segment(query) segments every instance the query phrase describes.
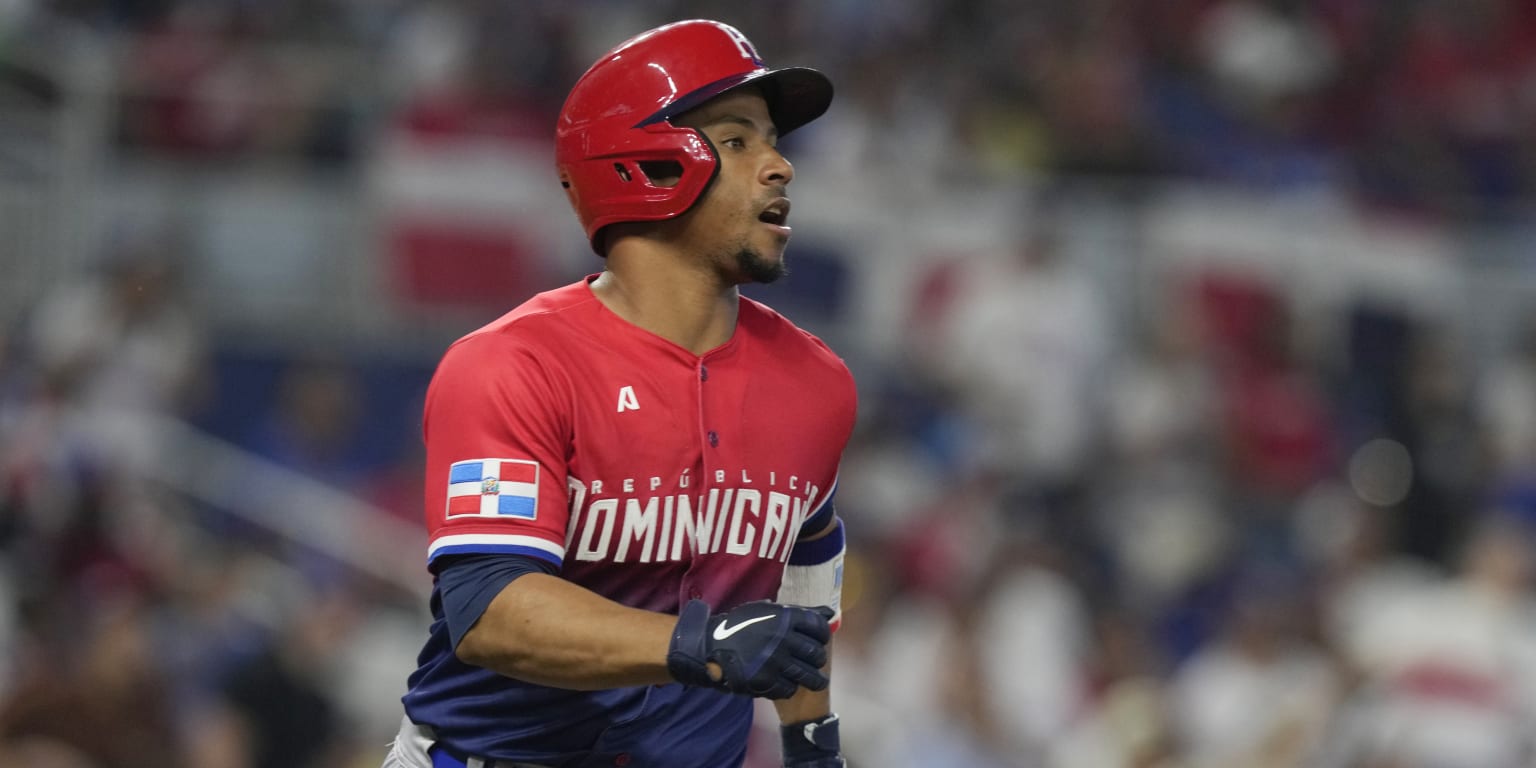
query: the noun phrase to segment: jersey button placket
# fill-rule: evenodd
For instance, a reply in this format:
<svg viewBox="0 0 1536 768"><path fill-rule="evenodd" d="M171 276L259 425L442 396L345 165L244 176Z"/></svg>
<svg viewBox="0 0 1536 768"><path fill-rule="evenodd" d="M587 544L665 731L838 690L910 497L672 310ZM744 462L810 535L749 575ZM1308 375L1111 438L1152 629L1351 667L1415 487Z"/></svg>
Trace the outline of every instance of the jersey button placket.
<svg viewBox="0 0 1536 768"><path fill-rule="evenodd" d="M707 441L711 447L718 447L719 440L717 432L713 430L709 430L706 434ZM700 382L707 382L709 377L707 366L701 362L698 367ZM703 395L701 387L701 405Z"/></svg>

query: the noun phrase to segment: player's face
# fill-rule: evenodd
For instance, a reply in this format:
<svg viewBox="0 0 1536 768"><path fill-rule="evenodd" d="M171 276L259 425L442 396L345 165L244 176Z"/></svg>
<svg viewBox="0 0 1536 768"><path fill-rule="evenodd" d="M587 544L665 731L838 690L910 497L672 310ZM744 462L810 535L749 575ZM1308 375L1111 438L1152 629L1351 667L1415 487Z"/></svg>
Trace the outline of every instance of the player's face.
<svg viewBox="0 0 1536 768"><path fill-rule="evenodd" d="M718 175L683 223L692 248L703 254L709 264L731 283L774 281L785 274L784 251L790 236L787 186L793 177L793 167L777 150L777 131L769 116L766 102L756 90L744 89L718 98L678 118L676 124L698 129L712 142L721 161Z"/></svg>

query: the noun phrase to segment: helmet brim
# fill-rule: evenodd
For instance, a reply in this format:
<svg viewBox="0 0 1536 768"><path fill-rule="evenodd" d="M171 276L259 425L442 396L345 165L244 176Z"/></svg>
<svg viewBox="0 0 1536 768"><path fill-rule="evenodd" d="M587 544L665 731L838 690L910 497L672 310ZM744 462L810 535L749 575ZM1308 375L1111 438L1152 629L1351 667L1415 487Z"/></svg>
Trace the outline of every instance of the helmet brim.
<svg viewBox="0 0 1536 768"><path fill-rule="evenodd" d="M748 85L760 87L768 106L770 116L781 137L821 116L829 108L833 94L832 82L818 70L800 67L788 67L774 70L757 70L735 75L710 83L682 96L635 126L641 127L665 120L669 121L715 98Z"/></svg>

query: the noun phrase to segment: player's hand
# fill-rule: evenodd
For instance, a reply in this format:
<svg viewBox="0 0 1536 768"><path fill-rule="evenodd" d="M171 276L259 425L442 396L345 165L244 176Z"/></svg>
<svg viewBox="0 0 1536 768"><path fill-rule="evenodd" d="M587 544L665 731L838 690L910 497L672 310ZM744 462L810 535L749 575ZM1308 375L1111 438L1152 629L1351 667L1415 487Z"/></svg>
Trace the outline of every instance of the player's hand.
<svg viewBox="0 0 1536 768"><path fill-rule="evenodd" d="M804 608L759 600L711 616L709 604L694 599L684 606L674 630L668 654L668 670L679 682L753 696L780 699L791 697L801 686L818 691L826 688L830 680L820 671L828 659L827 647L831 634L828 622L833 614L830 608ZM719 666L719 678L710 674L710 661Z"/></svg>
<svg viewBox="0 0 1536 768"><path fill-rule="evenodd" d="M840 755L839 718L835 713L817 719L781 725L781 739L784 768L845 768L846 764Z"/></svg>

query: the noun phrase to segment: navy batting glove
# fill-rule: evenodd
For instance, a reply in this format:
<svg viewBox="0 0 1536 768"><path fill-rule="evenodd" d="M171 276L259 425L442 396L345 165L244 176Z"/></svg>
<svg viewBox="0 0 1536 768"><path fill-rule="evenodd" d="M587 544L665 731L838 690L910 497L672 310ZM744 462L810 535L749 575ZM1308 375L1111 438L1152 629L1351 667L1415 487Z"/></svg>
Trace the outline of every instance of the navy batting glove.
<svg viewBox="0 0 1536 768"><path fill-rule="evenodd" d="M833 614L829 608L803 608L758 600L711 616L709 604L694 599L683 607L671 640L667 661L670 674L684 684L712 688L738 694L776 699L789 698L800 686L822 691L830 682L820 670L827 662L827 645L831 635L828 623ZM707 664L714 661L723 672L719 681L710 677Z"/></svg>
<svg viewBox="0 0 1536 768"><path fill-rule="evenodd" d="M781 726L781 738L783 757L784 768L845 768L846 764L840 755L840 739L838 725L838 716L834 713L818 719L793 723Z"/></svg>

